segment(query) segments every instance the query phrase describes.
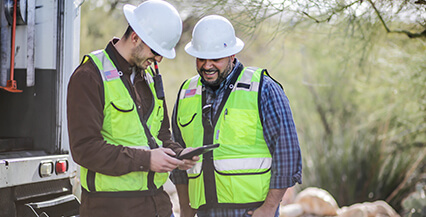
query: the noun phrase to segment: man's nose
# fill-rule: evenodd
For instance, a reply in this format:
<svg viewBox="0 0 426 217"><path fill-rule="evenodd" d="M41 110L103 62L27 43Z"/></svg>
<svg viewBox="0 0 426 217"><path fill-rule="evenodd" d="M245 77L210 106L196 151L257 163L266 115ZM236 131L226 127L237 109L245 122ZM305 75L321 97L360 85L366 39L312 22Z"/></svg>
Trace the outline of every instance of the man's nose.
<svg viewBox="0 0 426 217"><path fill-rule="evenodd" d="M159 63L162 61L163 57L161 56L155 56L154 59Z"/></svg>
<svg viewBox="0 0 426 217"><path fill-rule="evenodd" d="M212 60L208 60L208 58L203 66L203 68L207 70L213 68L213 61Z"/></svg>

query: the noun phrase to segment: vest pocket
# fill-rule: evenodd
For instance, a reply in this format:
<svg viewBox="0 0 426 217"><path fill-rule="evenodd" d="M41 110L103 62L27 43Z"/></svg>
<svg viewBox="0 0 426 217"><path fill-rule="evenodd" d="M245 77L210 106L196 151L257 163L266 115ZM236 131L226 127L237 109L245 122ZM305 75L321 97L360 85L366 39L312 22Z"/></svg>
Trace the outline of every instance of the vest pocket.
<svg viewBox="0 0 426 217"><path fill-rule="evenodd" d="M255 145L255 142L257 134L257 111L253 110L238 109L234 109L228 108L226 113L223 116L221 121L220 130L219 143L222 143L232 145L242 144L247 145Z"/></svg>
<svg viewBox="0 0 426 217"><path fill-rule="evenodd" d="M97 191L106 191L110 192L123 191L136 191L147 190L147 172L133 172L120 176L110 176L97 173L95 181Z"/></svg>
<svg viewBox="0 0 426 217"><path fill-rule="evenodd" d="M185 115L179 116L178 120L177 120L181 133L183 139L186 144L193 144L194 140L195 140L194 137L199 137L197 136L202 135L201 127L197 127L195 126L197 122L198 122L200 118L198 117L197 113L193 113L195 114Z"/></svg>
<svg viewBox="0 0 426 217"><path fill-rule="evenodd" d="M125 99L115 100L110 102L109 111L110 109L110 116L108 119L106 116L105 121L110 120L111 125L110 125L113 138L114 137L124 137L130 135L134 135L138 134L140 129L137 125L140 121L136 110L133 101Z"/></svg>
<svg viewBox="0 0 426 217"><path fill-rule="evenodd" d="M204 191L205 187L204 188L204 183L202 173L198 175L198 176L190 178L188 181L188 192L190 199L191 203L191 207L195 209L198 209L200 205L205 204L206 202ZM202 192L204 193L199 193Z"/></svg>
<svg viewBox="0 0 426 217"><path fill-rule="evenodd" d="M192 116L180 117L179 120L179 124L181 127L185 127L189 125L194 119L197 114L198 113L193 114Z"/></svg>
<svg viewBox="0 0 426 217"><path fill-rule="evenodd" d="M237 174L239 175L223 175L216 173L215 174L217 190L218 200L219 203L252 203L257 202L264 201L269 190L270 175L270 171L266 173L245 175Z"/></svg>
<svg viewBox="0 0 426 217"><path fill-rule="evenodd" d="M126 105L123 107L124 106L119 104L117 105L113 103L115 102L111 102L111 105L117 110L121 112L132 112L130 111L134 110L134 103L131 108L125 108L128 106Z"/></svg>

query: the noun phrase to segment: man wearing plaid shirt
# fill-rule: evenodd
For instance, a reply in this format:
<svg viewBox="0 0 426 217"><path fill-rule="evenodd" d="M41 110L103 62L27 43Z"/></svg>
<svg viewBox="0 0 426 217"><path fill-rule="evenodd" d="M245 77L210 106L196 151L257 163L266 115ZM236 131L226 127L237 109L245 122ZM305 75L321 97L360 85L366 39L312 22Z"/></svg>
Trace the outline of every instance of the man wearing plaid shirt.
<svg viewBox="0 0 426 217"><path fill-rule="evenodd" d="M171 177L177 188L182 217L193 216L197 213L198 217L215 217L252 216L265 217L279 216L279 204L287 189L302 181L302 159L296 130L288 100L280 84L271 78L265 69L243 66L234 55L244 48L244 43L236 37L231 23L221 16L211 15L200 20L194 28L192 41L185 46L186 52L196 58L197 75L185 81L180 89L173 113L172 125L175 141L184 146L194 148L213 143L219 143L220 147L203 155L197 165L186 171L174 171Z"/></svg>

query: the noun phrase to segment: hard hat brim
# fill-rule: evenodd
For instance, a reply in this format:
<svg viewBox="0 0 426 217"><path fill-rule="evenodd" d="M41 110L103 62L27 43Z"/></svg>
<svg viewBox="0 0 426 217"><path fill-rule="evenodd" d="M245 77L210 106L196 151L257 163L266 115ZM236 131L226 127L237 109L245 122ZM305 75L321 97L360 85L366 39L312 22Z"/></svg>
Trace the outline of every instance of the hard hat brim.
<svg viewBox="0 0 426 217"><path fill-rule="evenodd" d="M128 4L124 5L123 10L125 16L129 24L135 32L142 40L144 43L156 52L162 56L169 59L174 59L176 55L175 49L173 48L170 50L164 49L160 46L153 40L151 36L149 36L143 28L143 27L139 25L137 18L134 12L134 11L137 7L133 5Z"/></svg>
<svg viewBox="0 0 426 217"><path fill-rule="evenodd" d="M241 39L237 38L236 39L236 43L233 47L229 47L218 52L217 51L209 52L204 52L206 51L201 52L197 51L193 45L191 40L185 47L185 50L188 54L197 58L204 59L217 59L226 57L231 56L240 52L244 47L244 43Z"/></svg>

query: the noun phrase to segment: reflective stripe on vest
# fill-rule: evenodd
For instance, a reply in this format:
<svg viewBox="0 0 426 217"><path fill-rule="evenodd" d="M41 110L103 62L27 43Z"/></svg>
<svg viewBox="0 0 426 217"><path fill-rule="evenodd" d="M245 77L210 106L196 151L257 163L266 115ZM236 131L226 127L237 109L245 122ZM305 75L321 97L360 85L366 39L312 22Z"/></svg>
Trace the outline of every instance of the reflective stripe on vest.
<svg viewBox="0 0 426 217"><path fill-rule="evenodd" d="M214 143L220 143L220 147L213 151L213 161L215 173L214 177L207 177L215 179L216 186L204 186L203 158L195 166L187 171L189 179L189 195L191 207L196 209L201 206L214 207L231 207L235 205L242 207L246 205L260 204L265 199L269 189L270 173L272 158L263 136L263 128L260 120L258 107L259 87L262 77L262 69L252 68L245 68L241 73L233 86L227 101L221 110L214 128ZM201 121L202 87L199 76L195 76L184 83L180 92L176 118L182 137L187 147L200 147L203 143L203 133ZM217 200L214 204L206 204L205 191L206 187L215 189Z"/></svg>
<svg viewBox="0 0 426 217"><path fill-rule="evenodd" d="M104 119L101 131L102 136L109 144L126 146L131 148L149 150L148 141L139 117L136 106L127 89L120 78L121 74L116 68L106 52L101 50L90 53L85 59L89 56L98 68L103 81L104 88L105 102L103 113L104 113ZM168 173L156 173L151 177L148 176L148 172L138 171L119 176L110 176L100 173L96 173L81 166L81 183L83 188L89 192L151 192L156 190L164 184L168 177ZM163 101L158 99L155 95L151 113L148 119L147 123L153 136L159 141L157 137L160 129L163 118ZM152 85L148 83L154 94L156 92ZM149 183L154 183L155 186L149 186ZM150 74L145 78L149 81ZM147 70L145 74L153 73Z"/></svg>
<svg viewBox="0 0 426 217"><path fill-rule="evenodd" d="M232 159L216 160L214 161L215 169L218 171L226 173L226 171L240 170L261 169L268 169L271 167L272 163L272 159L270 158L245 158L243 159ZM187 171L188 174L197 174L201 173L202 166L202 162L197 162L195 166L188 170Z"/></svg>

